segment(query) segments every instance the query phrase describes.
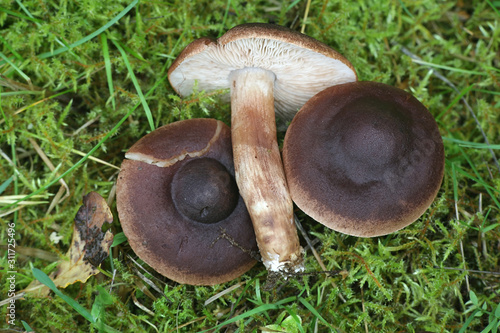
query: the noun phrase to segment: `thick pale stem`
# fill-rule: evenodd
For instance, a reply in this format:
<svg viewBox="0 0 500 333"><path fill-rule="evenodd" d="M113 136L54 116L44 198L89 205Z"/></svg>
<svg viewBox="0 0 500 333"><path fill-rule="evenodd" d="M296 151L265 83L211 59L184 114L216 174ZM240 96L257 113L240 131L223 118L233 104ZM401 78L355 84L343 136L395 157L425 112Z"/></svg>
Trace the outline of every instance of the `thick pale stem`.
<svg viewBox="0 0 500 333"><path fill-rule="evenodd" d="M302 251L293 219L293 205L286 182L276 135L273 89L275 76L272 72L258 68L246 68L231 72L231 104L232 114L231 127L236 179L240 193L245 202L253 223L263 263L269 271L297 272L303 269Z"/></svg>

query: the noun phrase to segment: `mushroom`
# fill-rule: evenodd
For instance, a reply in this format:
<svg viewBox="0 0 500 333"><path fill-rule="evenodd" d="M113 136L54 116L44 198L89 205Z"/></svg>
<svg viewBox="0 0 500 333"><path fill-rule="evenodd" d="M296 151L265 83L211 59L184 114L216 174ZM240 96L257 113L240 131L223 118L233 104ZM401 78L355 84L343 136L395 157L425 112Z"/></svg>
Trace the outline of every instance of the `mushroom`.
<svg viewBox="0 0 500 333"><path fill-rule="evenodd" d="M252 219L262 260L269 272L294 272L303 270L302 252L293 219L293 203L289 194L277 142L276 115L285 121L290 120L299 108L314 94L332 85L354 81L358 79L351 64L335 50L312 38L281 26L254 23L240 25L231 29L218 39L201 38L188 45L169 68L169 80L173 88L182 96L190 95L195 87L206 91L230 88L231 114L231 131L237 184Z"/></svg>
<svg viewBox="0 0 500 333"><path fill-rule="evenodd" d="M229 127L222 122L212 119L190 119L169 124L159 128L143 137L129 149L122 164L117 183L117 207L122 228L132 248L137 255L159 273L179 283L198 285L212 285L230 281L250 269L255 263L248 252L257 250L252 224L244 203L238 192L235 180ZM221 235L228 235L227 240L221 239Z"/></svg>
<svg viewBox="0 0 500 333"><path fill-rule="evenodd" d="M307 102L293 120L286 133L283 151L283 161L291 196L298 207L311 217L330 228L346 234L363 237L381 236L398 230L412 223L422 215L433 201L441 185L444 169L444 148L437 125L429 111L412 95L400 89L376 82L355 82L335 86L324 90L316 95Z"/></svg>

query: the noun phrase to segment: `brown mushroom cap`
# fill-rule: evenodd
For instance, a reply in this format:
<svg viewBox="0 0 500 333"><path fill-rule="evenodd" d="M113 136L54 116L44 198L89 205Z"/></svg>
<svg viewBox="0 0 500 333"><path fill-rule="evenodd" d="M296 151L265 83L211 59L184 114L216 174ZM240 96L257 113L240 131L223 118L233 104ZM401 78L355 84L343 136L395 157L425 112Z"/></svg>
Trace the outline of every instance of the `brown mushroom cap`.
<svg viewBox="0 0 500 333"><path fill-rule="evenodd" d="M292 199L304 212L331 229L347 234L363 237L372 237L388 234L409 225L421 216L433 201L440 187L444 170L444 149L437 125L429 111L415 98L407 92L384 84L372 82L353 82L329 88L319 93L306 103L293 120L286 134L283 154L284 166Z"/></svg>
<svg viewBox="0 0 500 333"><path fill-rule="evenodd" d="M159 273L177 282L195 285L213 285L229 281L241 275L256 263L249 255L226 239L220 239L223 231L232 238L242 248L256 252L257 246L251 221L243 201L239 195L234 179L234 171L229 127L215 119L193 119L177 122L161 127L142 138L130 148L122 165L117 184L117 207L122 227L134 252Z"/></svg>
<svg viewBox="0 0 500 333"><path fill-rule="evenodd" d="M191 94L195 85L201 90L207 91L230 88L231 82L229 77L231 72L239 69L256 67L272 72L276 77L274 84L274 100L276 113L281 119L290 120L300 107L311 97L318 92L330 86L338 84L358 80L355 71L351 63L338 52L326 45L308 36L282 26L262 23L250 23L236 26L228 31L219 39L201 38L189 44L177 58L169 69L168 74L171 85L182 97Z"/></svg>

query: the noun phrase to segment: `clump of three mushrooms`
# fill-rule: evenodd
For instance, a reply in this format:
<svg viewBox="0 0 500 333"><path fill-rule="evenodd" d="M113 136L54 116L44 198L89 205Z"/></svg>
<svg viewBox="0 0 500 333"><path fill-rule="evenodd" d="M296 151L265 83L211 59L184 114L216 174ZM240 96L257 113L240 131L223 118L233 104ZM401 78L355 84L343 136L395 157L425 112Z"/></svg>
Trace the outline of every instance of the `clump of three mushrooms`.
<svg viewBox="0 0 500 333"><path fill-rule="evenodd" d="M293 219L293 203L288 190L276 136L276 116L289 121L304 103L316 93L330 86L357 80L351 64L337 52L317 40L283 27L265 24L244 24L230 30L218 40L202 38L191 43L179 56L169 70L169 79L173 88L182 96L190 95L196 82L199 90L230 89L231 113L231 135L237 184L252 220L263 263L269 271L297 272L303 269L302 253Z"/></svg>
<svg viewBox="0 0 500 333"><path fill-rule="evenodd" d="M396 148L403 138L385 131L389 126L380 130L374 128L379 116L368 97L346 98L347 90L340 94L320 93L311 100L318 100L318 95L328 96L321 106L325 115L316 112L316 106L308 102L294 119L285 139L284 156L286 179L276 138L275 114L283 120L290 120L301 107L314 95L331 86L347 86L358 79L351 64L337 52L312 38L282 27L264 24L246 24L233 28L217 40L202 38L188 45L169 69L169 79L174 89L183 96L190 95L195 85L202 90L230 88L231 110L231 139L236 183L250 216L263 263L270 272L294 273L303 269L302 252L293 220L293 199L305 212L333 229L360 236L381 235L398 229L408 224L408 218L419 218L424 205L433 199L439 185L432 185L432 193L415 205L408 203L413 198L401 197L396 200L401 209L418 206L420 210L409 214L393 214L398 226L377 229L376 221L386 218L375 213L383 188L376 192L368 185L381 180L361 173L376 170L377 174L393 161L406 158L413 145L404 143L402 149ZM381 111L403 119L403 125L395 124L396 130L404 132L410 128L410 124L419 120L411 118L415 112L401 116L387 98L378 104L389 111ZM387 171L382 178L391 181L392 188L399 187L401 179L411 178L416 173L400 170L394 166L389 177ZM233 241L220 240L210 246L230 246L240 248L240 254L249 258L241 249L253 247L227 232ZM330 104L349 99L350 105L340 112L343 124L331 117ZM118 207L126 235L132 234L127 224L135 225L136 221L125 222L120 209L130 203L120 203L126 196L118 194ZM350 124L355 126L355 142L349 143L348 135L351 130L343 131L345 138L335 139L336 129L346 129ZM141 159L135 158L133 146L126 156L151 165L160 165L157 157ZM170 165L198 154L180 153L167 158ZM182 253L180 243L172 246L169 239L158 246ZM199 189L195 186L184 193L183 200L188 201ZM418 135L429 135L436 143L435 127L430 131L416 130ZM357 223L371 223L372 231L355 232L349 229L367 230ZM299 173L317 166L312 179ZM340 167L334 163L351 157L350 165ZM179 282L189 283L168 272L159 272ZM353 105L369 110L350 113L349 108ZM354 214L343 215L350 204L356 206ZM197 137L197 130L186 129L185 135ZM151 253L152 245L142 244L141 250ZM301 118L313 121L311 126L299 124ZM134 214L140 222L142 216L128 208L128 215ZM154 229L168 228L160 223L155 220ZM418 169L414 158L407 163L414 169ZM342 156L332 147L338 145L340 141ZM121 173L118 183L118 192L124 179ZM141 233L136 240L148 243ZM326 124L324 132L319 131L318 124ZM189 220L194 219L180 209L182 215ZM357 160L364 160L365 165L357 167ZM344 178L345 174L355 177L348 182ZM387 153L370 153L371 148ZM369 89L369 82L357 90ZM371 134L380 140L372 144ZM342 194L341 190L347 190L353 197ZM153 260L143 257L154 268ZM382 115L382 124L390 119ZM212 281L192 284L214 284ZM417 118L423 110L418 107ZM361 185L358 189L350 188L354 185ZM144 227L149 222L142 218ZM166 195L175 196L175 190ZM367 113L368 119L359 118ZM384 96L383 92L371 95ZM388 198L384 207L391 204ZM437 169L435 178L440 178ZM149 156L156 154L151 150ZM211 239L219 237L212 234ZM340 181L333 174L340 176Z"/></svg>

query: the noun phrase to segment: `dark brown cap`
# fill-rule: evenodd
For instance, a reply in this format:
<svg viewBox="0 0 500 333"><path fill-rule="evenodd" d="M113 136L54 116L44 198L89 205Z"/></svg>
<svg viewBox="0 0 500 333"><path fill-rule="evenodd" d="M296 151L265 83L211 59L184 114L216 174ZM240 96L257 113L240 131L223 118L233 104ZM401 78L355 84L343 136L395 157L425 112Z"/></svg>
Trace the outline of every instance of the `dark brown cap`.
<svg viewBox="0 0 500 333"><path fill-rule="evenodd" d="M306 103L293 120L286 134L283 155L285 171L292 199L304 212L330 228L346 234L364 237L370 237L388 234L409 225L421 216L433 201L440 187L444 170L444 149L437 125L429 111L415 98L407 92L384 84L372 82L354 82L331 87L319 93Z"/></svg>
<svg viewBox="0 0 500 333"><path fill-rule="evenodd" d="M318 92L330 86L338 84L358 80L355 71L351 63L339 53L328 46L308 36L287 28L277 25L261 23L249 23L234 27L217 40L206 38L196 40L187 46L170 67L168 72L171 85L182 97L191 94L195 85L201 90L213 90L230 88L229 74L235 70L246 68L258 67L272 72L276 77L274 84L274 95L276 112L280 118L287 120L292 118L299 108L311 97Z"/></svg>
<svg viewBox="0 0 500 333"><path fill-rule="evenodd" d="M177 282L195 285L213 285L229 281L241 275L256 263L250 256L234 244L250 251L257 251L257 246L251 220L235 183L229 127L215 119L192 119L177 122L161 127L142 138L130 148L122 165L117 184L117 207L122 227L134 252L159 273ZM221 238L223 233L227 234L232 240Z"/></svg>

